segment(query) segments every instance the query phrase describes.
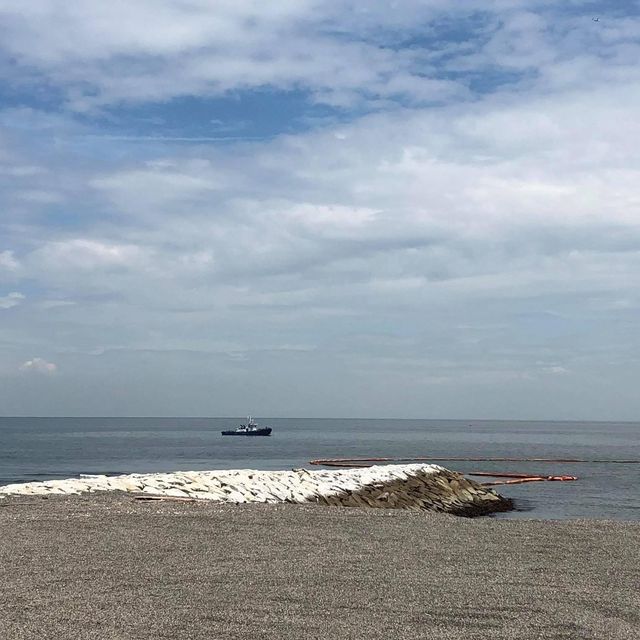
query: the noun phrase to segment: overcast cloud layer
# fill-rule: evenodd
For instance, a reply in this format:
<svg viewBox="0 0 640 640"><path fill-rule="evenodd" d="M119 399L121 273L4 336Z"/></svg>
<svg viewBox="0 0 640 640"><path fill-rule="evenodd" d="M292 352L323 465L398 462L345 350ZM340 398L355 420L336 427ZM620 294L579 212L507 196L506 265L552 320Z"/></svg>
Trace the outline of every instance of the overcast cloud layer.
<svg viewBox="0 0 640 640"><path fill-rule="evenodd" d="M0 1L0 415L258 415L635 420L640 414L640 81L640 3L525 0L372 2L151 0L92 3L64 0Z"/></svg>

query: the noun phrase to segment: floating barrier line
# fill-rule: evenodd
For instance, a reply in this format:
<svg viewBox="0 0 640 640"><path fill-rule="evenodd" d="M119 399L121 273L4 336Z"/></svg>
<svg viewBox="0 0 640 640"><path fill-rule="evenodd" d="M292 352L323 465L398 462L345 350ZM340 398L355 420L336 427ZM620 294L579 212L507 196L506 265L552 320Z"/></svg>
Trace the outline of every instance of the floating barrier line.
<svg viewBox="0 0 640 640"><path fill-rule="evenodd" d="M490 482L479 483L483 486L493 486L517 484L530 482L551 481L574 481L579 480L577 476L528 476L523 478L508 480L498 480Z"/></svg>
<svg viewBox="0 0 640 640"><path fill-rule="evenodd" d="M492 472L475 471L467 473L468 475L483 476L506 478L511 478L507 480L499 480L481 483L485 486L489 486L515 484L530 482L547 481L573 481L578 480L578 476L564 475L555 475L545 476L521 473L502 473Z"/></svg>
<svg viewBox="0 0 640 640"><path fill-rule="evenodd" d="M496 472L474 471L466 472L470 475L480 476L499 477L518 479L523 478L540 477L549 480L568 480L575 479L575 476L564 475L556 476L542 476L538 474L516 473L500 473Z"/></svg>
<svg viewBox="0 0 640 640"><path fill-rule="evenodd" d="M526 458L496 457L427 457L405 458L381 458L359 458L325 459L312 460L309 464L336 467L366 467L378 462L416 462L485 461L518 462L571 463L604 463L633 464L640 463L640 460L598 460L576 459ZM508 478L504 480L497 480L481 483L485 486L507 485L531 482L550 481L558 481L562 482L579 480L577 476L567 475L548 475L508 472L478 471L465 472L469 475L498 478Z"/></svg>
<svg viewBox="0 0 640 640"><path fill-rule="evenodd" d="M347 467L352 466L369 466L363 463L374 462L394 462L398 463L413 462L441 462L452 461L457 462L462 461L485 462L491 461L506 462L531 462L554 463L576 463L609 464L640 464L640 460L628 459L617 460L599 459L553 458L528 458L506 457L444 457L440 456L436 457L432 456L428 457L404 458L379 457L375 458L353 458L321 459L309 461L311 465L334 466L343 466Z"/></svg>

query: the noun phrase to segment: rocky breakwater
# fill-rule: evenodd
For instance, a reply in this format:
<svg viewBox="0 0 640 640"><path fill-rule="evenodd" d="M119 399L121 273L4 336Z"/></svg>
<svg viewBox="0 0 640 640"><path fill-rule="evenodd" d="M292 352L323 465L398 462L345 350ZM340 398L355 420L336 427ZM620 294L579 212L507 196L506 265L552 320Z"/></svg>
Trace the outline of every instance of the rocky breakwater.
<svg viewBox="0 0 640 640"><path fill-rule="evenodd" d="M413 464L380 466L352 469L326 470L258 471L254 470L196 471L111 476L97 475L71 479L8 485L0 487L0 497L12 495L42 495L59 494L68 495L112 491L125 492L136 495L208 500L224 503L316 503L333 506L404 509L437 511L466 516L474 516L512 509L512 503L491 490L456 473L437 465Z"/></svg>

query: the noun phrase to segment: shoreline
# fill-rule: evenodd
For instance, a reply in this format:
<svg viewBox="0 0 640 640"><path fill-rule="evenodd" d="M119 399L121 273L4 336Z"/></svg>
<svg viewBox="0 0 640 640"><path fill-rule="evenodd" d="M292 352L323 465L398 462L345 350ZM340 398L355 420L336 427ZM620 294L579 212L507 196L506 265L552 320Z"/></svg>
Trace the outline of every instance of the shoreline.
<svg viewBox="0 0 640 640"><path fill-rule="evenodd" d="M324 637L347 638L428 638L436 640L533 640L537 638L636 640L640 626L640 595L635 588L640 580L640 523L581 520L568 521L469 519L434 512L283 504L221 504L210 502L140 502L125 494L107 493L71 496L12 496L1 502L0 579L5 587L0 594L0 636L20 640L35 640L44 637L154 640L158 638L260 638L281 640Z"/></svg>

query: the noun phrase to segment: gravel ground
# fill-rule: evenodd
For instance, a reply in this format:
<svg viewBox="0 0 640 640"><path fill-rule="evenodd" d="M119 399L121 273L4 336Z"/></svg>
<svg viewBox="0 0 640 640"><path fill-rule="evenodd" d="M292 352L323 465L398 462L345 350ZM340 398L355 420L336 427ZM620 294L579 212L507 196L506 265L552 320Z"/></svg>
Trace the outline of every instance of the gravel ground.
<svg viewBox="0 0 640 640"><path fill-rule="evenodd" d="M140 502L123 495L34 498L23 496L0 500L0 638L7 640L128 639L342 639L560 639L637 640L640 636L640 524L597 521L471 520L438 514L293 505L220 506L204 503Z"/></svg>

